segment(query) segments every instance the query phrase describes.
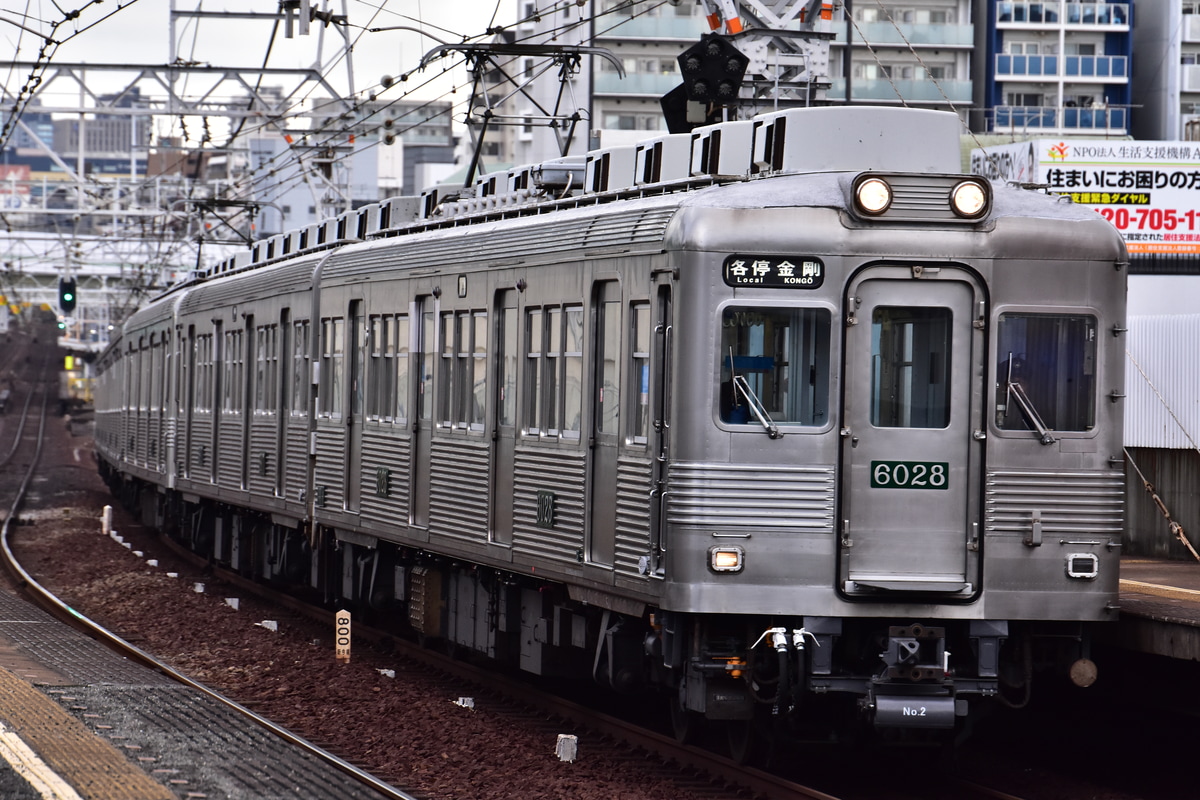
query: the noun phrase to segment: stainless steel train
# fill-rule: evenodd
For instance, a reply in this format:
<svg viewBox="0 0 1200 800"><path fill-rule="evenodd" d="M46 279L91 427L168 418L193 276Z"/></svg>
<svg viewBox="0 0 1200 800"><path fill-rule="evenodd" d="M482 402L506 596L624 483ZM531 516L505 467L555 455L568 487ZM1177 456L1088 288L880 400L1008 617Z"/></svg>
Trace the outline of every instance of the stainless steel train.
<svg viewBox="0 0 1200 800"><path fill-rule="evenodd" d="M705 718L727 727L735 753L744 754L759 724L774 719L795 729L957 730L989 703L1021 704L1042 666L1089 684L1088 629L1115 618L1123 509L1122 407L1126 249L1109 222L1061 198L960 173L960 121L950 112L834 107L784 111L482 177L472 188L387 200L265 241L166 292L130 317L97 362L96 437L100 468L114 490L186 546L257 579L307 587L324 598L539 675L577 675L624 691L659 690L682 737Z"/></svg>

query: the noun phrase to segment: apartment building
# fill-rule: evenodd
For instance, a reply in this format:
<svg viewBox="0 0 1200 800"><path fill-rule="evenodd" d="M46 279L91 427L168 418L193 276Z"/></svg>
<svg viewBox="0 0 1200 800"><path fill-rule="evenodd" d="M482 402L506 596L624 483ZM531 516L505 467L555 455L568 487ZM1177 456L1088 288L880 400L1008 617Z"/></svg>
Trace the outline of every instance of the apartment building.
<svg viewBox="0 0 1200 800"><path fill-rule="evenodd" d="M1131 115L1133 136L1140 139L1183 140L1200 141L1200 3L1195 0L1143 0L1137 4L1137 19L1134 27L1133 70L1133 92L1137 102Z"/></svg>
<svg viewBox="0 0 1200 800"><path fill-rule="evenodd" d="M978 47L975 22L979 0L925 0L921 2L857 0L847 3L843 21L834 25L837 35L831 46L830 65L832 85L826 95L830 103L896 105L958 111L964 119L973 105L978 106L973 95Z"/></svg>
<svg viewBox="0 0 1200 800"><path fill-rule="evenodd" d="M1130 134L1132 104L1131 57L1133 45L1132 27L1133 3L1092 0L996 0L987 5L989 37L984 77L988 86L987 113L991 132L1041 136L1124 136Z"/></svg>

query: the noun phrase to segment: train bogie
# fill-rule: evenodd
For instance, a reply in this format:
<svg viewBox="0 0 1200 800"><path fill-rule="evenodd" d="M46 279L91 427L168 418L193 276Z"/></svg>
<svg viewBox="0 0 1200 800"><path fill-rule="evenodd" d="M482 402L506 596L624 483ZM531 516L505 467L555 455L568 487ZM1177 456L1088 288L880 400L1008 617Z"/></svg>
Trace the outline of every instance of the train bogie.
<svg viewBox="0 0 1200 800"><path fill-rule="evenodd" d="M538 200L538 169L516 172L521 195L500 203L496 182L438 212L431 197L375 205L342 222L367 240L348 244L343 230L318 227L319 246L282 256L260 242L256 264L220 268L134 314L103 359L96 438L106 476L149 501L153 516L205 554L261 579L310 587L324 597L542 675L579 674L621 690L664 688L682 725L696 714L738 725L770 706L801 716L832 694L883 728L951 728L974 705L1003 693L1008 672L1024 687L1026 654L1054 640L1081 657L1086 624L1113 618L1123 511L1120 453L1125 253L1119 237L1101 218L1053 198L957 174L957 121L944 114L889 109L806 109L699 130L687 160L678 137L593 155L582 194L568 180ZM841 132L826 159L813 155L813 131L826 124ZM931 147L895 146L901 130Z"/></svg>

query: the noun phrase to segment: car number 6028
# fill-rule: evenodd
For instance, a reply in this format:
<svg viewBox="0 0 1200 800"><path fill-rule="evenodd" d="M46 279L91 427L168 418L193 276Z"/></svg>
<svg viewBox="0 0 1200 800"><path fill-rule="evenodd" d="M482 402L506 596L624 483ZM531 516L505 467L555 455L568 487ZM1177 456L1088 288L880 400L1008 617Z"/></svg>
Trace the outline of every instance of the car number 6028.
<svg viewBox="0 0 1200 800"><path fill-rule="evenodd" d="M949 462L902 461L871 461L871 488L923 489L942 490L948 489L949 479Z"/></svg>

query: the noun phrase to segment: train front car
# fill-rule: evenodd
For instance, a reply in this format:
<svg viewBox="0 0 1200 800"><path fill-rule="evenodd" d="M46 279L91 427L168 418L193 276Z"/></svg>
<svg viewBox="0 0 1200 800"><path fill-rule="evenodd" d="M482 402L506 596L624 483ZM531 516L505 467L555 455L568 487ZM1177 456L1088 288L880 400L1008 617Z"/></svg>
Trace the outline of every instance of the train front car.
<svg viewBox="0 0 1200 800"><path fill-rule="evenodd" d="M1027 698L1034 665L1055 664L1084 685L1096 676L1086 651L1087 623L1115 620L1123 513L1122 406L1126 252L1118 233L1099 216L1062 199L959 174L959 122L952 113L839 107L766 116L755 134L757 167L788 174L693 194L676 218L680 256L666 480L661 499L665 518L663 612L657 645L679 691L675 717L683 734L696 715L725 721L744 750L754 718L775 715L795 721L857 718L881 729L958 729L971 710L988 699L1017 705Z"/></svg>

